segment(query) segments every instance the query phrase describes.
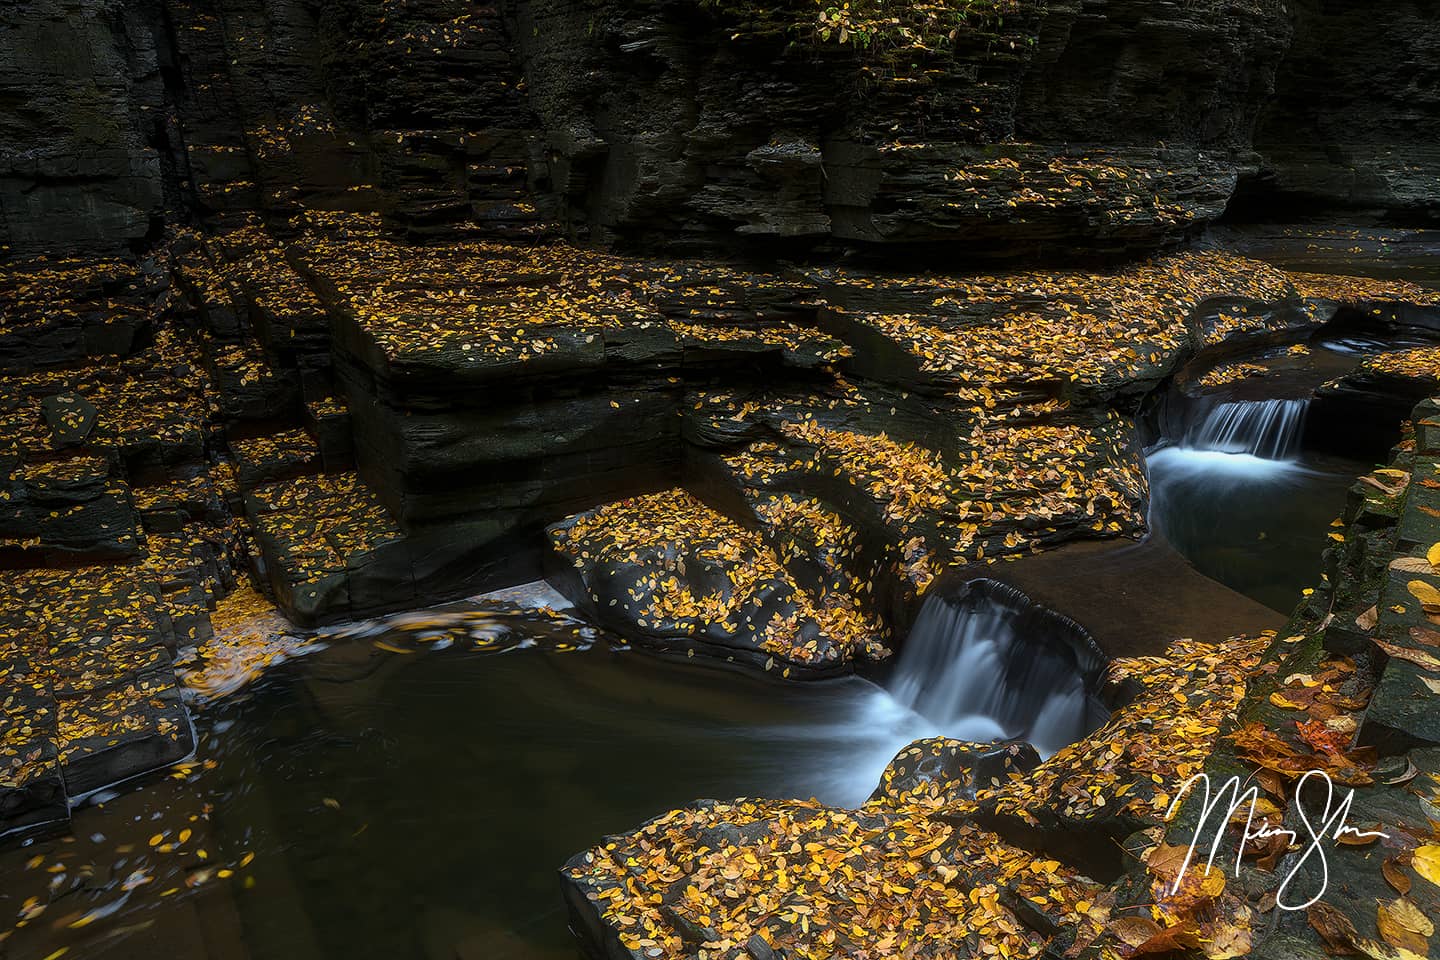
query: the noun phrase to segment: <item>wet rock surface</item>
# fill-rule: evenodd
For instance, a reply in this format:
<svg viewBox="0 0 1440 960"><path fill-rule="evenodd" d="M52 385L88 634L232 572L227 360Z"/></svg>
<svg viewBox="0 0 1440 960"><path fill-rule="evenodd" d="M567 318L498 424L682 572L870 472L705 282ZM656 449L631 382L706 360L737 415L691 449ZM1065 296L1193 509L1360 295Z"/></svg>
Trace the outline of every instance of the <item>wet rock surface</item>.
<svg viewBox="0 0 1440 960"><path fill-rule="evenodd" d="M867 614L862 600L836 588L813 594L798 584L763 538L706 507L681 489L611 504L549 528L550 539L560 557L574 565L579 579L572 599L597 620L638 643L677 655L694 656L696 651L792 678L829 675L845 669L856 659L878 660L889 654L881 639L889 632L878 619Z"/></svg>
<svg viewBox="0 0 1440 960"><path fill-rule="evenodd" d="M296 624L307 627L455 597L568 568L578 580L574 595L633 641L681 655L742 662L796 678L849 670L903 636L927 588L941 574L1078 540L1134 537L1142 533L1146 491L1130 404L1196 352L1313 329L1338 310L1375 311L1391 329L1430 329L1435 300L1426 290L1385 281L1323 281L1210 250L1112 270L955 277L848 268L754 270L740 264L621 257L552 244L522 246L485 241L414 248L385 239L374 216L310 214L293 221L289 238L251 218L212 236L177 233L163 255L128 267L119 261L23 264L6 273L16 328L50 352L14 353L8 369L5 554L22 572L97 561L136 571L169 599L180 636L204 640L211 604L248 574ZM1432 388L1429 346L1379 355L1342 382L1393 397ZM180 717L162 686L136 729L172 730ZM55 317L87 317L98 333L81 337ZM162 762L152 749L135 747L136 769Z"/></svg>
<svg viewBox="0 0 1440 960"><path fill-rule="evenodd" d="M845 32L807 4L425 0L401 5L354 0L50 0L6 8L0 62L0 492L0 833L55 828L83 795L174 764L194 749L184 685L211 696L305 646L237 626L270 602L307 629L553 575L595 619L647 649L813 679L867 665L901 642L932 585L1077 541L1141 537L1148 495L1137 430L1139 399L1173 377L1181 390L1237 390L1265 375L1259 355L1347 321L1400 338L1440 330L1440 297L1414 284L1317 275L1353 249L1344 231L1185 247L1208 224L1304 205L1417 224L1434 220L1433 28L1416 2L1385 18L1322 3L1004 2L870 20L857 8ZM573 922L594 954L620 957L1152 952L1166 946L1283 957L1327 943L1361 949L1394 926L1371 906L1402 875L1425 911L1435 906L1407 763L1433 770L1435 670L1436 412L1422 406L1398 459L1357 486L1322 583L1277 637L1178 639L1149 620L1118 651L1111 722L1039 764L1025 746L923 741L901 753L871 801L851 812L808 801L699 801L576 856L563 875ZM1284 790L1307 763L1367 789L1356 809L1394 831L1392 873L1379 874L1361 846L1340 851L1357 880L1324 912L1260 921L1282 851L1267 844L1241 878L1163 892L1181 834L1163 816L1189 773L1255 769L1277 814L1296 817ZM1422 341L1368 356L1313 391L1333 423L1391 419L1440 387L1437 347ZM483 617L449 613L416 624L425 639L505 649ZM1429 238L1353 237L1366 256ZM1330 83L1331 66L1359 55L1375 66ZM1024 269L958 273L980 260Z"/></svg>
<svg viewBox="0 0 1440 960"><path fill-rule="evenodd" d="M1424 826L1434 759L1429 728L1436 661L1431 626L1437 520L1425 511L1436 405L1421 404L1391 464L1357 481L1343 525L1334 535L1324 582L1307 593L1282 631L1210 645L1180 640L1161 656L1118 659L1110 680L1133 684L1133 696L1101 731L1033 766L1028 762L976 790L977 745L922 740L901 751L868 804L855 812L787 801L704 802L672 812L576 857L561 871L575 923L595 956L750 952L755 937L771 952L824 955L886 949L903 938L917 956L939 955L957 936L934 918L962 916L969 935L1024 955L1086 950L1128 955L1147 944L1211 955L1219 942L1252 957L1322 955L1327 945L1385 955L1400 937L1415 956L1429 950L1423 917L1437 908L1433 826ZM1257 817L1303 831L1296 782L1313 769L1356 792L1347 822L1376 834L1326 846L1329 879L1277 836L1241 838L1239 825L1221 813L1201 822L1202 795L1181 790L1192 775L1249 778L1257 787ZM1205 852L1213 836L1221 849L1215 870L1206 872L1201 856L1181 883L1183 854L1195 843ZM950 889L967 895L944 911L926 911L934 896ZM1155 907L1139 921L1124 920L1141 904ZM1400 930L1395 913L1422 918ZM1013 746L993 744L1007 766Z"/></svg>
<svg viewBox="0 0 1440 960"><path fill-rule="evenodd" d="M917 795L944 803L973 798L977 790L998 786L1013 775L1027 774L1041 763L1041 758L1030 744L1023 741L981 744L940 737L917 741L902 749L886 768L870 800L902 803Z"/></svg>

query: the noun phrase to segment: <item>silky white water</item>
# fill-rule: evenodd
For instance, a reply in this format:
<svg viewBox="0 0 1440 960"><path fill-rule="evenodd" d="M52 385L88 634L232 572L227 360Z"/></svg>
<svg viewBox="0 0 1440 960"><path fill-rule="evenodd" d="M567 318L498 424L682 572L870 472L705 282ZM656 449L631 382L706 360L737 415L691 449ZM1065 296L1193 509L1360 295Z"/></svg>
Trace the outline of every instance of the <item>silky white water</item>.
<svg viewBox="0 0 1440 960"><path fill-rule="evenodd" d="M1209 410L1204 420L1188 431L1180 447L1193 450L1252 456L1258 459L1280 461L1293 459L1298 453L1309 403L1308 398L1258 401L1235 401L1222 403Z"/></svg>
<svg viewBox="0 0 1440 960"><path fill-rule="evenodd" d="M1149 526L1201 572L1277 610L1290 610L1299 589L1311 582L1324 542L1325 525L1339 509L1352 467L1302 452L1301 448L1309 402L1301 399L1223 403L1196 417L1175 443L1152 450L1147 457L1150 492Z"/></svg>
<svg viewBox="0 0 1440 960"><path fill-rule="evenodd" d="M1151 493L1150 524L1178 546L1191 538L1196 503L1219 499L1257 485L1283 487L1296 484L1308 471L1297 461L1309 400L1286 400L1236 401L1219 404L1208 411L1203 420L1187 429L1179 445L1159 447L1147 456Z"/></svg>
<svg viewBox="0 0 1440 960"><path fill-rule="evenodd" d="M973 592L958 600L934 595L924 604L887 686L848 687L849 706L841 720L769 729L775 739L802 741L826 757L842 744L848 762L830 767L822 774L826 794L848 804L859 803L872 791L889 760L913 740L940 736L981 743L1014 738L1027 739L1044 758L1085 735L1104 720L1086 691L1086 678L1098 670L1099 652L1080 651L1062 634L1058 619L1037 614L1022 595L994 584L990 595Z"/></svg>

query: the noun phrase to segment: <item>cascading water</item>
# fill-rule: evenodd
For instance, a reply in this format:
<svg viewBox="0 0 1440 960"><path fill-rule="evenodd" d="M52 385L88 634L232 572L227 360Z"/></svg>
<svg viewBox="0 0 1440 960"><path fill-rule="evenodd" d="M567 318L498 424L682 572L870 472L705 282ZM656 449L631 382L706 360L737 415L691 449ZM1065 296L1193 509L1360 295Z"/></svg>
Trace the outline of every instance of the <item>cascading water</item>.
<svg viewBox="0 0 1440 960"><path fill-rule="evenodd" d="M1235 401L1222 403L1210 409L1204 420L1187 432L1182 447L1198 450L1232 454L1246 454L1263 459L1280 461L1293 459L1298 451L1309 403L1309 399L1274 399L1259 401Z"/></svg>
<svg viewBox="0 0 1440 960"><path fill-rule="evenodd" d="M1080 625L1033 604L1023 593L995 581L977 579L950 593L929 595L912 629L892 678L884 689L857 679L845 694L844 721L770 728L768 735L778 741L804 742L809 750L826 743L826 795L842 803L862 803L895 753L917 739L941 736L982 743L1000 739L1025 738L1045 757L1103 725L1110 714L1091 692L1098 688L1107 660ZM829 758L841 750L849 760L836 766ZM863 689L857 700L847 699Z"/></svg>
<svg viewBox="0 0 1440 960"><path fill-rule="evenodd" d="M1349 477L1302 448L1310 402L1306 399L1233 400L1206 406L1204 400L1173 395L1169 418L1170 436L1147 454L1150 494L1149 526L1201 572L1277 610L1289 610L1296 594L1314 575L1312 559L1319 556L1325 525L1338 509Z"/></svg>
<svg viewBox="0 0 1440 960"><path fill-rule="evenodd" d="M996 582L978 581L956 595L931 597L925 604L909 636L889 689L896 701L931 721L948 736L982 742L997 738L1024 738L1046 757L1096 728L1107 714L1090 693L1104 667L1105 658L1077 624L1036 607L1021 593Z"/></svg>

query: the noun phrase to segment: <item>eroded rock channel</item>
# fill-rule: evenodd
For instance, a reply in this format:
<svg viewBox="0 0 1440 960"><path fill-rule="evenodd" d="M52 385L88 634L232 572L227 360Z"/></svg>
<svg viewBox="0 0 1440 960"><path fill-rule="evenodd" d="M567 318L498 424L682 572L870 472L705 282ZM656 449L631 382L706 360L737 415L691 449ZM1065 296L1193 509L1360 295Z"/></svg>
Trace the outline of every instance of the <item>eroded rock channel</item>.
<svg viewBox="0 0 1440 960"><path fill-rule="evenodd" d="M749 3L183 0L45 0L0 12L0 774L1 958L606 957L614 960L1007 957L1427 955L1440 906L1435 695L1440 695L1440 297L1435 264L1434 18L1413 2L1367 17L1308 2ZM1294 827L1305 811L1291 789L1311 769L1356 792L1353 815L1386 841L1339 845L1332 888L1285 843L1220 829L1235 869L1179 883L1177 857L1198 814L1180 786L1198 772L1251 777L1268 816ZM1277 885L1293 870L1323 904L1292 912ZM1369 54L1372 70L1332 71L1342 46Z"/></svg>

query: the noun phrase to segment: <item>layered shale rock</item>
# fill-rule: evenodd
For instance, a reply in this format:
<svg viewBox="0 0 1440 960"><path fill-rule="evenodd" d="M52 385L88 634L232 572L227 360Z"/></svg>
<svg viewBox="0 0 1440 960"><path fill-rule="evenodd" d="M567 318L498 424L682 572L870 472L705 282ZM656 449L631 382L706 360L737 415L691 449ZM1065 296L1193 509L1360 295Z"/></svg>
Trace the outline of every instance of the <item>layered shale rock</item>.
<svg viewBox="0 0 1440 960"><path fill-rule="evenodd" d="M1249 154L1249 134L1290 32L1280 4L1150 4L1119 1L1096 4L998 3L957 12L897 5L895 21L845 12L844 36L803 4L716 3L707 9L664 3L599 3L580 19L569 5L544 2L517 4L518 38L532 105L546 133L544 177L566 202L569 219L604 236L712 243L728 235L812 241L827 238L882 245L956 240L955 253L967 259L1082 252L1089 256L1156 247L1220 215Z"/></svg>
<svg viewBox="0 0 1440 960"><path fill-rule="evenodd" d="M113 252L142 247L155 239L166 216L178 213L178 196L168 188L180 159L180 146L163 73L170 57L158 4L127 4L98 0L51 0L7 7L0 14L0 88L8 92L0 112L0 253Z"/></svg>
<svg viewBox="0 0 1440 960"><path fill-rule="evenodd" d="M810 592L862 595L867 612L903 628L929 581L947 568L1029 552L1081 537L1135 536L1142 530L1146 489L1132 420L1122 412L1196 351L1316 330L1346 302L1356 311L1383 295L1415 305L1390 314L1401 327L1427 322L1424 292L1381 283L1302 289L1284 272L1219 252L1190 253L1113 271L1031 272L964 278L831 268L758 272L736 265L612 256L555 244L525 246L487 241L415 248L384 239L372 217L304 217L290 240L250 224L219 234L176 260L184 286L211 333L207 364L233 428L230 445L244 489L291 480L279 511L251 497L249 515L273 533L259 538L266 576L291 617L309 625L541 575L544 525L613 500L684 485L761 537ZM284 527L303 518L306 478L350 469L351 453L369 505L351 520L369 532L351 546L320 530L339 505L305 515L293 538ZM356 591L348 580L360 569L389 571ZM333 331L333 353L316 350L320 329ZM507 574L484 556L510 556Z"/></svg>
<svg viewBox="0 0 1440 960"><path fill-rule="evenodd" d="M173 763L191 752L195 743L172 664L181 651L210 636L208 613L216 598L236 586L236 567L245 563L244 535L236 522L233 472L214 460L217 424L210 415L214 393L199 344L166 315L175 304L164 275L155 262L79 261L13 263L3 272L7 348L0 365L4 428L0 454L4 475L0 515L0 588L5 612L0 621L0 698L7 716L0 756L0 832L64 822L71 803L93 791Z"/></svg>
<svg viewBox="0 0 1440 960"><path fill-rule="evenodd" d="M888 629L869 612L864 597L842 590L844 583L822 583L815 593L800 585L761 536L720 515L680 489L608 505L551 527L548 532L558 554L576 569L572 576L552 578L572 590L573 600L595 620L642 645L673 655L695 656L696 652L780 674L782 678L823 676L846 669L856 659L878 660L889 654L881 641Z"/></svg>
<svg viewBox="0 0 1440 960"><path fill-rule="evenodd" d="M1255 146L1263 158L1258 177L1242 189L1237 212L1274 221L1294 212L1312 217L1319 209L1342 215L1419 225L1435 223L1440 214L1440 37L1433 3L1407 2L1386 5L1383 17L1363 8L1322 0L1301 0L1290 5L1295 23L1294 39L1276 75L1274 97L1266 104L1255 132Z"/></svg>
<svg viewBox="0 0 1440 960"><path fill-rule="evenodd" d="M410 237L537 237L564 226L577 235L717 247L769 238L808 246L833 240L882 247L959 240L966 258L1141 252L1175 241L1223 212L1239 173L1254 167L1250 133L1292 29L1279 4L1036 3L1020 0L955 8L897 5L901 16L848 26L845 40L804 3L699 5L630 0L582 5L522 0L481 8L455 0L393 6L353 0L316 7L293 0L152 0L136 5L59 1L9 12L17 55L11 84L30 106L14 113L5 215L12 248L37 251L64 235L104 251L158 238L158 225L195 215L216 223L257 209L288 217L308 209L376 212Z"/></svg>

